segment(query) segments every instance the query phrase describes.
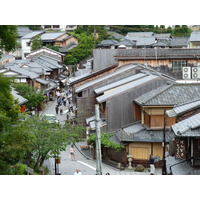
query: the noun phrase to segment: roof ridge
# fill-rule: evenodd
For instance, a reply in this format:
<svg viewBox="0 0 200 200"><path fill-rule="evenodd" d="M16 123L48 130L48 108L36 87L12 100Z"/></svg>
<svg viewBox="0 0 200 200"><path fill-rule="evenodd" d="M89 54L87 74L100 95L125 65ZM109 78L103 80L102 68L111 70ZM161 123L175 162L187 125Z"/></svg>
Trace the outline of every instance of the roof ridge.
<svg viewBox="0 0 200 200"><path fill-rule="evenodd" d="M200 101L200 97L199 99L197 99L187 102L180 104L175 106L174 108L179 108L177 107L183 106L187 104L193 103L199 101Z"/></svg>
<svg viewBox="0 0 200 200"><path fill-rule="evenodd" d="M167 85L169 84L166 84L155 89L155 90L159 90L157 89L161 88L161 91L159 91L147 100L144 102L142 102L142 104L146 104L146 103L159 95L174 85L173 84L172 82L171 84ZM148 93L149 93L153 91L149 91ZM143 94L146 95L147 93ZM139 99L141 97L140 95ZM162 88L163 86L163 90Z"/></svg>

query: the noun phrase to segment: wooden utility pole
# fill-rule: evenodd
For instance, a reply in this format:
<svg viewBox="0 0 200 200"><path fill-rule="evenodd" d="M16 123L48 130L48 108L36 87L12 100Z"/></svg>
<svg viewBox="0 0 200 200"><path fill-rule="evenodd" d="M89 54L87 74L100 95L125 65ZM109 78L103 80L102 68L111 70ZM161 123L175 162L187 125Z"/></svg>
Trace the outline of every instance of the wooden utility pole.
<svg viewBox="0 0 200 200"><path fill-rule="evenodd" d="M100 120L99 105L100 104L95 104L95 111L96 127L96 171L97 175L102 175L102 166L101 151L101 133Z"/></svg>

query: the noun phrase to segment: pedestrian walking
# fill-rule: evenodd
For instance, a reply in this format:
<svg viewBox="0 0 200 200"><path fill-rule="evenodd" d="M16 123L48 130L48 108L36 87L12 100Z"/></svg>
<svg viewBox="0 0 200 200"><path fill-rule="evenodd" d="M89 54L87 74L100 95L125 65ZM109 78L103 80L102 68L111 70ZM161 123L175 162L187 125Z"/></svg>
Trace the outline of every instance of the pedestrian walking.
<svg viewBox="0 0 200 200"><path fill-rule="evenodd" d="M64 114L63 113L63 108L61 106L60 111L60 115Z"/></svg>
<svg viewBox="0 0 200 200"><path fill-rule="evenodd" d="M63 102L63 104L66 108L66 100L64 96L62 100Z"/></svg>
<svg viewBox="0 0 200 200"><path fill-rule="evenodd" d="M73 174L76 175L82 175L81 170L80 169L76 169L75 173Z"/></svg>
<svg viewBox="0 0 200 200"><path fill-rule="evenodd" d="M74 146L72 144L70 148L70 154L72 162L73 161L75 161L75 153Z"/></svg>
<svg viewBox="0 0 200 200"><path fill-rule="evenodd" d="M57 101L58 105L61 106L62 104L62 97L59 97Z"/></svg>
<svg viewBox="0 0 200 200"><path fill-rule="evenodd" d="M57 116L59 111L59 107L60 106L56 105L55 109L56 111Z"/></svg>
<svg viewBox="0 0 200 200"><path fill-rule="evenodd" d="M150 155L149 161L150 163L150 175L154 175L155 174L155 170L154 161L153 155Z"/></svg>

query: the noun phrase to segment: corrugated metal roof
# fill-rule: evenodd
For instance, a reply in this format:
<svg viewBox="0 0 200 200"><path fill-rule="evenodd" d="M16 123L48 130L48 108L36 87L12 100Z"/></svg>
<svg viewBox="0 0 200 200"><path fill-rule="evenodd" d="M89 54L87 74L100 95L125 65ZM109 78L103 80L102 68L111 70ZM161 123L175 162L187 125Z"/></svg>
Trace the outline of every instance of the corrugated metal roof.
<svg viewBox="0 0 200 200"><path fill-rule="evenodd" d="M95 99L100 103L104 102L112 97L120 94L128 90L133 89L133 88L148 82L153 80L159 78L159 76L153 75L149 75L149 76L142 78L133 82L127 84L119 88L116 88L115 90L100 96Z"/></svg>
<svg viewBox="0 0 200 200"><path fill-rule="evenodd" d="M191 136L200 136L200 131L198 130L193 130L191 129L195 129L199 127L200 127L200 114L197 114L193 116L186 119L175 124L171 126L174 133L178 136L187 136L189 134Z"/></svg>
<svg viewBox="0 0 200 200"><path fill-rule="evenodd" d="M97 79L87 82L84 84L83 84L76 89L75 91L76 93L80 92L89 87L96 84L101 82L105 80L118 75L123 72L127 71L136 67L138 66L136 65L130 65L132 66L128 66L120 69L115 69L117 70L113 72Z"/></svg>
<svg viewBox="0 0 200 200"><path fill-rule="evenodd" d="M147 76L147 74L139 73L137 74L136 74L127 78L123 79L119 81L117 81L108 85L98 88L94 90L95 92L95 93L99 94L104 92L105 91L119 86L130 82L146 76Z"/></svg>
<svg viewBox="0 0 200 200"><path fill-rule="evenodd" d="M171 110L166 111L166 113L167 113L169 117L174 117L184 113L192 109L196 108L200 106L200 100L195 100L197 101L186 103L188 104L181 105L177 107L176 107Z"/></svg>

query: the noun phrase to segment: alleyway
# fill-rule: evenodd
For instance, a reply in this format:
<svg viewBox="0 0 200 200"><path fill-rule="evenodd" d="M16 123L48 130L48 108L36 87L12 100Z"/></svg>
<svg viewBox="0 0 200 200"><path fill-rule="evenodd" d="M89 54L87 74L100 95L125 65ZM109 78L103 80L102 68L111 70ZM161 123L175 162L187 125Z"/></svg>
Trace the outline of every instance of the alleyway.
<svg viewBox="0 0 200 200"><path fill-rule="evenodd" d="M80 145L84 145L87 143L83 141L81 142L76 144L77 149L75 148L76 161L71 161L70 156L69 150L70 146L71 145L67 146L66 151L61 152L61 162L59 165L59 172L63 175L73 175L76 169L80 169L82 173L82 175L95 175L96 173L96 161L91 159L87 159L80 151ZM126 170L120 170L107 165L102 163L102 173L104 176L107 172L113 175L149 175L149 172L147 168L142 172L136 172L132 170L124 169ZM41 111L40 116L42 116L45 114L54 114L56 115L55 107L57 103L58 102L54 101L48 103L48 107L42 112ZM50 171L49 174L54 175L55 173L55 169L54 164L55 162L53 158L50 159L45 161L44 164L48 167ZM57 116L60 122L60 123L64 123L66 119L66 114L62 114L62 115L58 114ZM161 175L161 169L156 169L156 175ZM67 110L67 105L65 108L63 105L63 111Z"/></svg>

